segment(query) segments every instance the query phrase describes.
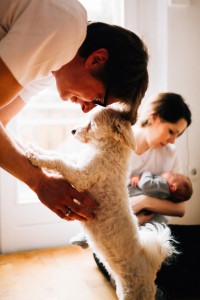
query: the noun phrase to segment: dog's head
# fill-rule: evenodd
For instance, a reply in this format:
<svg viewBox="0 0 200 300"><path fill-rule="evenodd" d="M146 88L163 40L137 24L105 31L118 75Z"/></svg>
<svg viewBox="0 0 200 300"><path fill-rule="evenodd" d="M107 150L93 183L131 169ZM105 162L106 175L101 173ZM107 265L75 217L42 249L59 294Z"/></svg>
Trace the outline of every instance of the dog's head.
<svg viewBox="0 0 200 300"><path fill-rule="evenodd" d="M99 111L91 118L89 122L72 130L72 134L82 143L89 143L95 145L96 147L100 147L105 145L109 143L114 145L118 143L134 150L135 150L135 142L130 122L126 120L122 112L110 108L106 108Z"/></svg>

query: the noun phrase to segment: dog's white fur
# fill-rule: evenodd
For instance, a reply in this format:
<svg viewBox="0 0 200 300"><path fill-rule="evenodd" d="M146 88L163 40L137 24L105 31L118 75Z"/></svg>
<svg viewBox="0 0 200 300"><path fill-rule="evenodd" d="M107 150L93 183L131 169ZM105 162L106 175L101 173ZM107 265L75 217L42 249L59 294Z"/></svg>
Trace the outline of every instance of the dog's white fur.
<svg viewBox="0 0 200 300"><path fill-rule="evenodd" d="M127 189L129 162L131 151L135 149L135 143L130 123L122 118L120 113L112 109L106 108L95 114L91 121L82 127L78 127L73 133L76 138L83 143L87 143L93 146L87 153L87 156L78 155L76 162L70 160L67 156L63 158L59 154L53 155L40 154L32 148L27 151L27 155L34 165L55 170L61 173L65 179L79 190L88 190L91 195L99 204L95 219L90 221L82 222L88 234L90 245L110 273L115 282L117 294L120 300L151 300L155 299L156 287L154 283L157 273L163 261L175 251L170 242L170 232L168 228L158 223L156 226L150 225L139 228L137 223L137 219L130 209Z"/></svg>

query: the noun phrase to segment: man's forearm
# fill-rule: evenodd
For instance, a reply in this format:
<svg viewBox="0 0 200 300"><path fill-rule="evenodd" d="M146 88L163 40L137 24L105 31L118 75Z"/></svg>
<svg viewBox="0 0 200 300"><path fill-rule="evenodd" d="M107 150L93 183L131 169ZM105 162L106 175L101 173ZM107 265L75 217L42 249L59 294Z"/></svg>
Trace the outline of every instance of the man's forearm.
<svg viewBox="0 0 200 300"><path fill-rule="evenodd" d="M68 184L66 180L56 174L54 175L47 174L39 168L33 166L25 155L25 152L22 146L18 145L14 137L10 135L0 122L0 141L1 145L0 150L0 166L30 187L37 195L40 201L60 217L69 221L75 219L81 221L88 219L93 219L94 215L91 209L97 209L98 206L96 202L90 198L89 194L85 192L80 193ZM70 217L66 213L66 207L67 211L71 210ZM81 204L80 206L74 199L77 199Z"/></svg>
<svg viewBox="0 0 200 300"><path fill-rule="evenodd" d="M0 167L1 167L14 176L28 185L31 189L35 190L36 189L38 184L39 184L39 179L42 174L42 170L39 169L33 166L29 161L25 155L23 148L18 145L13 136L12 137L8 130L3 127L1 123L0 125L0 145L1 143L0 152Z"/></svg>

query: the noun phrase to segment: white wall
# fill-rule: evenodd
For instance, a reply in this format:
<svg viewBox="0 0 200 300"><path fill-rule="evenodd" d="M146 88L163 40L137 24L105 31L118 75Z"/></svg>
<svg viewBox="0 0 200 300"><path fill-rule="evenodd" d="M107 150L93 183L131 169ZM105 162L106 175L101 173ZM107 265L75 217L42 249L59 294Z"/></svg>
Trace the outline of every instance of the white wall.
<svg viewBox="0 0 200 300"><path fill-rule="evenodd" d="M199 197L200 193L200 135L198 131L200 127L200 93L198 89L200 84L200 0L125 0L125 25L142 36L148 47L150 56L149 69L150 82L148 90L146 94L146 98L150 95L158 92L167 91L176 92L182 95L191 108L192 114L192 124L184 135L179 138L176 142L182 162L184 173L190 177L192 181L194 190L192 198L188 201L187 206L186 215L182 218L172 218L171 222L179 224L200 224L200 201ZM194 170L197 175L192 175Z"/></svg>
<svg viewBox="0 0 200 300"><path fill-rule="evenodd" d="M183 164L185 173L189 175L192 180L194 191L192 199L188 202L186 214L184 218L180 219L175 218L173 222L185 224L200 224L200 140L200 136L199 132L200 126L200 93L199 89L200 83L200 1L198 0L185 1L189 4L185 6L168 6L168 35L168 61L167 84L168 89L177 92L181 93L189 104L192 112L192 124L189 128L187 133L179 140L177 142L180 151L179 151ZM196 175L193 175L193 170L196 170Z"/></svg>

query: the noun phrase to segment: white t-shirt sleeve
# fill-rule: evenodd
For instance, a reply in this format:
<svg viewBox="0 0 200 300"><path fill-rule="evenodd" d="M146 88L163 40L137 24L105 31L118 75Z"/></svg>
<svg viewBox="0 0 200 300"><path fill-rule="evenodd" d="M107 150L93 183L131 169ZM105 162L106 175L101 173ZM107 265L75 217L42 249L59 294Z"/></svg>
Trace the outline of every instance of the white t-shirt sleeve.
<svg viewBox="0 0 200 300"><path fill-rule="evenodd" d="M39 80L35 80L28 84L19 94L20 98L26 103L34 96L44 89L52 85L54 85L53 84L55 80L52 74L48 74L50 75Z"/></svg>
<svg viewBox="0 0 200 300"><path fill-rule="evenodd" d="M77 0L44 0L40 1L36 0L29 1L25 0L16 0L11 3L2 21L7 30L6 35L0 40L0 56L19 83L24 87L33 80L47 76L51 71L59 69L63 65L72 60L85 38L87 25L87 15L83 6Z"/></svg>

